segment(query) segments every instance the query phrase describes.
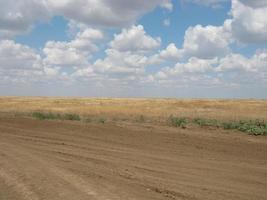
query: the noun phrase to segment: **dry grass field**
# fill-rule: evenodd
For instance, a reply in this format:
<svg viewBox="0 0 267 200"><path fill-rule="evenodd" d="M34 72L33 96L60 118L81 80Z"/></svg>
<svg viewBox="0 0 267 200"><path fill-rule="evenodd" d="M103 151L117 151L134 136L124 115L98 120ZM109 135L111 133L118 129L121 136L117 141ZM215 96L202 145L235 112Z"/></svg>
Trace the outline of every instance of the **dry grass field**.
<svg viewBox="0 0 267 200"><path fill-rule="evenodd" d="M37 111L64 113L76 113L85 116L100 116L115 120L133 120L137 119L141 116L143 116L149 120L156 121L164 120L171 115L182 117L196 118L197 117L211 119L225 120L260 119L267 120L267 100L193 100L189 99L187 100L165 99L135 99L93 98L58 98L30 97L2 97L0 100L0 113L27 113Z"/></svg>
<svg viewBox="0 0 267 200"><path fill-rule="evenodd" d="M236 130L227 130L222 128L191 126L185 128L168 126L162 123L171 115L180 117L214 119L225 121L234 120L267 119L267 101L261 100L186 100L164 99L123 99L55 98L1 97L0 105L0 200L128 200L264 200L267 196L267 137L244 134ZM87 123L83 120L38 120L30 114L38 111L40 113L60 113L62 117L67 113L76 113L84 119L98 117L107 118L107 123ZM145 119L145 123L140 123L141 116Z"/></svg>

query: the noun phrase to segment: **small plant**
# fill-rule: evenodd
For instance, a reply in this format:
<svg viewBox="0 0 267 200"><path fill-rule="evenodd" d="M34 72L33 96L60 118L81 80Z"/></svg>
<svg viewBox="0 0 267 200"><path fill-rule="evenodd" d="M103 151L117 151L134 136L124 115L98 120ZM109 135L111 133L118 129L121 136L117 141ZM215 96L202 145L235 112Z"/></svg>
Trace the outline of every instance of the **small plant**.
<svg viewBox="0 0 267 200"><path fill-rule="evenodd" d="M52 119L57 119L61 118L61 115L59 114L54 114L50 112L48 113L37 112L33 112L32 115L33 117L38 119L41 120L49 119L54 120Z"/></svg>
<svg viewBox="0 0 267 200"><path fill-rule="evenodd" d="M64 114L63 117L64 120L79 121L81 120L80 116L77 114Z"/></svg>
<svg viewBox="0 0 267 200"><path fill-rule="evenodd" d="M255 135L267 135L267 123L266 123L262 120L257 120L253 121L252 120L248 121L240 121L240 126L239 124L238 130L242 131L243 132L247 132L248 134Z"/></svg>
<svg viewBox="0 0 267 200"><path fill-rule="evenodd" d="M106 119L101 117L100 118L99 117L97 121L100 123L104 124L106 121Z"/></svg>
<svg viewBox="0 0 267 200"><path fill-rule="evenodd" d="M67 120L80 121L81 119L79 115L77 114L66 114L62 115L57 113L56 114L54 113L48 112L50 113L37 112L33 112L32 114L32 118L33 117L40 120L57 120L55 119L63 120Z"/></svg>
<svg viewBox="0 0 267 200"><path fill-rule="evenodd" d="M251 120L249 121L241 121L237 122L233 121L231 122L224 122L223 124L223 128L226 129L236 129L242 132L245 132L252 135L267 135L267 123L266 123L262 120Z"/></svg>
<svg viewBox="0 0 267 200"><path fill-rule="evenodd" d="M223 128L227 130L234 129L238 129L239 125L238 123L234 122L223 122L222 124Z"/></svg>
<svg viewBox="0 0 267 200"><path fill-rule="evenodd" d="M171 115L168 120L168 121L172 126L186 128L187 121L186 118L182 117L183 118L175 117L172 115Z"/></svg>
<svg viewBox="0 0 267 200"><path fill-rule="evenodd" d="M196 118L193 120L193 124L194 123L200 126L204 126L205 124L205 120L200 118Z"/></svg>
<svg viewBox="0 0 267 200"><path fill-rule="evenodd" d="M207 119L195 118L193 121L193 123L198 124L200 126L208 126L215 127L219 128L220 126L220 124L217 120L213 119Z"/></svg>
<svg viewBox="0 0 267 200"><path fill-rule="evenodd" d="M89 123L93 122L92 121L92 119L88 117L84 119L84 122Z"/></svg>
<svg viewBox="0 0 267 200"><path fill-rule="evenodd" d="M145 121L145 117L142 115L141 114L137 120L137 122L144 123Z"/></svg>

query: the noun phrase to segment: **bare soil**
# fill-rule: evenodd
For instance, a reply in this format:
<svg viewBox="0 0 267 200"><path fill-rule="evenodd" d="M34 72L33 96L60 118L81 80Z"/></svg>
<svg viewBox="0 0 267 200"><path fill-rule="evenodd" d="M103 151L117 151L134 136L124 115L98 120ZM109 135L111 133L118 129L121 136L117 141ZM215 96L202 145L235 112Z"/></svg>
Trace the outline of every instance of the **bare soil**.
<svg viewBox="0 0 267 200"><path fill-rule="evenodd" d="M77 122L45 121L23 118L12 118L0 117L0 200L7 200L129 200L196 200L200 199L207 200L262 200L267 199L267 138L251 136L237 132L230 132L222 130L202 129L194 128L184 129L152 126L146 126L126 124L89 124Z"/></svg>

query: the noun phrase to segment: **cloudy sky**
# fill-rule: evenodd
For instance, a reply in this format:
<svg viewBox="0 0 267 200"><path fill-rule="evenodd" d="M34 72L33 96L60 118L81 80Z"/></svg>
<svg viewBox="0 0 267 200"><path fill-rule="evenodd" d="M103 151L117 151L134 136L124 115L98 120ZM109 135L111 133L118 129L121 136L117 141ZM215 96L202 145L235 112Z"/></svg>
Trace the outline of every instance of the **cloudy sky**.
<svg viewBox="0 0 267 200"><path fill-rule="evenodd" d="M65 96L134 97L231 98L267 98L267 0L138 0L4 0L0 0L0 95Z"/></svg>

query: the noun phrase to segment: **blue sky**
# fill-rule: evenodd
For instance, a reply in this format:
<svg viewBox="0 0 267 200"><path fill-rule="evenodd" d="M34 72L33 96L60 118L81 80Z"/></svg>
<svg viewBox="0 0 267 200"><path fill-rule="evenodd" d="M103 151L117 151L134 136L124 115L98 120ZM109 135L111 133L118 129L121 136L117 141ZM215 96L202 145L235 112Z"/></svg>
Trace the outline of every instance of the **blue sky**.
<svg viewBox="0 0 267 200"><path fill-rule="evenodd" d="M214 98L267 98L267 0L149 0L145 1L117 0L99 0L97 4L92 0L66 0L58 1L46 0L42 1L26 0L5 2L0 0L0 95L63 96L140 97Z"/></svg>

